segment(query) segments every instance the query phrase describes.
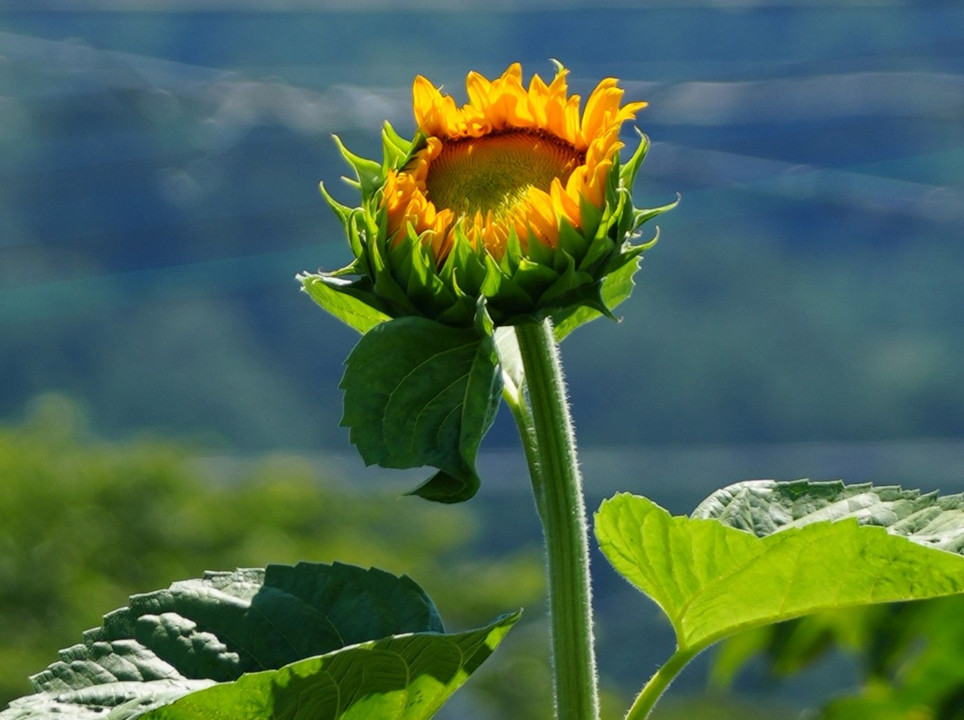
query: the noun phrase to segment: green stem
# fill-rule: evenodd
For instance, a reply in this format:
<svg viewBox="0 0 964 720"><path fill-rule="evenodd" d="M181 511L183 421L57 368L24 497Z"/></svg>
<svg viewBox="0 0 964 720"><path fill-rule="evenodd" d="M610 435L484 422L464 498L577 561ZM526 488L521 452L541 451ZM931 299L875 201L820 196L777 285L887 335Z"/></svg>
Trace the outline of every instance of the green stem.
<svg viewBox="0 0 964 720"><path fill-rule="evenodd" d="M540 518L544 518L545 511L543 507L544 485L538 445L532 415L523 393L515 394L506 387L503 391L503 397L511 411L519 430L534 496Z"/></svg>
<svg viewBox="0 0 964 720"><path fill-rule="evenodd" d="M536 504L542 520L547 556L556 717L560 720L597 720L599 716L597 680L593 645L587 523L574 437L560 361L550 321L539 324L525 324L515 327L524 368L531 414L518 407L513 411L520 428L532 478Z"/></svg>
<svg viewBox="0 0 964 720"><path fill-rule="evenodd" d="M697 653L693 650L677 651L670 658L651 678L643 688L628 711L625 720L645 720L650 714L659 699L683 668Z"/></svg>

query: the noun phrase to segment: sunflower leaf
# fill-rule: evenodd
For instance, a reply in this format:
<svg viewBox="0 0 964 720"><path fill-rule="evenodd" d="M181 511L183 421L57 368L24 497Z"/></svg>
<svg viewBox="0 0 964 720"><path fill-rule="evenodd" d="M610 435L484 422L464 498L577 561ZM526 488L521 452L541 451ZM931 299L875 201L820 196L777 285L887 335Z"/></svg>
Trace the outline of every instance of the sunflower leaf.
<svg viewBox="0 0 964 720"><path fill-rule="evenodd" d="M869 483L847 485L840 481L829 482L754 480L735 484L713 493L694 510L692 517L718 520L726 525L751 532L761 538L785 528L810 524L819 521L836 521L854 517L861 525L875 525L887 527L889 531L920 543L958 554L964 554L964 494L946 496L893 486L876 487Z"/></svg>
<svg viewBox="0 0 964 720"><path fill-rule="evenodd" d="M680 651L697 651L739 630L766 625L828 609L929 598L964 592L964 556L938 549L945 541L953 548L964 527L961 496L952 496L932 505L941 515L922 537L915 529L923 518L904 497L895 502L886 501L863 485L858 491L833 489L840 501L827 502L828 488L812 483L792 483L785 486L744 484L718 493L702 505L696 517L674 517L646 498L623 494L604 502L596 516L596 534L602 550L616 570L661 607L674 626ZM870 516L874 524L859 524ZM727 517L729 525L715 518Z"/></svg>
<svg viewBox="0 0 964 720"><path fill-rule="evenodd" d="M389 320L390 316L380 307L384 304L374 293L364 287L363 281L353 281L337 276L321 273L317 274L305 273L298 276L304 290L315 302L332 315L360 333L364 333L380 323Z"/></svg>
<svg viewBox="0 0 964 720"><path fill-rule="evenodd" d="M267 720L274 718L349 720L359 718L376 718L380 720L427 720L495 649L519 617L517 613L499 618L487 627L454 635L420 634L386 638L345 648L320 657L302 660L277 670L245 675L237 681L197 692L147 714L143 720L207 720L211 718L249 718L253 720Z"/></svg>
<svg viewBox="0 0 964 720"><path fill-rule="evenodd" d="M442 623L432 602L412 580L377 570L338 564L301 563L295 566L272 565L267 568L208 573L203 578L175 583L166 590L132 596L128 606L106 615L102 627L84 633L84 642L62 651L60 660L32 678L37 694L15 701L0 717L4 720L38 720L56 715L67 720L92 720L110 712L110 718L133 718L184 695L218 683L230 683L247 673L280 668L303 659L338 650L344 646L399 634L417 632L442 633Z"/></svg>
<svg viewBox="0 0 964 720"><path fill-rule="evenodd" d="M350 427L350 438L366 463L392 468L436 467L441 471L414 493L433 500L458 503L474 495L480 483L474 466L479 444L494 419L501 393L501 377L494 340L471 329L452 328L420 317L403 317L380 324L364 335L349 356L341 386L345 392L343 426Z"/></svg>

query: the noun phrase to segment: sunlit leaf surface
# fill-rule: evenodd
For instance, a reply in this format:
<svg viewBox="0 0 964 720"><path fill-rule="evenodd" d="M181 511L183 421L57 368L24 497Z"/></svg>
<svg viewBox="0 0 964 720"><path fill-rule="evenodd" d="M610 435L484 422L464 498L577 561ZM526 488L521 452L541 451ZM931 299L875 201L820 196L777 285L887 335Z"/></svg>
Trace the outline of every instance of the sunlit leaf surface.
<svg viewBox="0 0 964 720"><path fill-rule="evenodd" d="M693 518L675 517L646 498L623 493L603 503L596 517L596 535L613 567L661 607L673 624L680 650L701 648L739 630L785 620L826 609L936 597L964 592L964 556L936 548L958 548L963 520L959 495L943 499L900 490L859 486L848 489L841 484L763 482L738 485L719 492L703 503Z"/></svg>
<svg viewBox="0 0 964 720"><path fill-rule="evenodd" d="M61 651L59 660L32 678L37 694L15 701L0 716L4 720L37 720L54 716L67 720L132 720L196 691L208 689L198 700L192 699L157 717L224 717L267 718L310 696L312 704L327 708L325 697L335 698L323 714L304 717L347 718L362 708L398 704L412 713L396 717L427 717L416 712L436 709L491 652L518 616L506 616L484 629L446 636L434 604L413 581L378 570L351 566L302 563L296 566L271 565L267 568L205 574L204 578L175 583L168 589L130 597L130 605L106 615L103 626L85 633L83 643ZM293 700L296 688L308 694Z"/></svg>

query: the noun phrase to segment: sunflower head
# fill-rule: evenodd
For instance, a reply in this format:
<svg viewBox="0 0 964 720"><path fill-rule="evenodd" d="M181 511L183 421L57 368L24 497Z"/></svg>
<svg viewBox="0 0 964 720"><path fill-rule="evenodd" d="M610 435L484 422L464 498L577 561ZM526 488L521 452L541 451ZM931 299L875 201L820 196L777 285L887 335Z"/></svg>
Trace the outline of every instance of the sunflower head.
<svg viewBox="0 0 964 720"><path fill-rule="evenodd" d="M417 133L412 141L401 138L386 122L381 163L357 157L338 143L342 154L355 171L362 205L353 208L338 203L322 185L322 192L343 223L356 260L337 272L301 275L305 288L326 308L361 331L388 317L419 315L453 326L471 326L483 314L496 325L538 320L550 314L560 319L610 314L610 307L628 294L640 254L653 243L631 244L643 222L675 204L648 210L635 209L631 197L632 185L649 143L640 133L637 149L625 163L620 160L620 130L646 103L622 103L623 91L612 77L599 83L582 109L579 96L568 94L565 68L557 64L555 78L548 84L535 74L525 87L520 64L514 64L494 81L472 71L467 78L468 103L459 106L421 75L412 86Z"/></svg>

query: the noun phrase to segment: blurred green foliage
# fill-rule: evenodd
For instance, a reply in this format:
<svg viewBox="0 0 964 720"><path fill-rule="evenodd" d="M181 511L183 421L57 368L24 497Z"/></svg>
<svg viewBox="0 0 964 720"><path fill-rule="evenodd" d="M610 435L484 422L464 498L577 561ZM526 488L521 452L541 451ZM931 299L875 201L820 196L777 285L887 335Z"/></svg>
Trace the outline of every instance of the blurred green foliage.
<svg viewBox="0 0 964 720"><path fill-rule="evenodd" d="M479 551L476 535L481 526L470 505L444 507L369 489L362 493L337 484L307 458L273 454L246 461L211 462L188 444L150 439L113 443L93 438L77 405L58 395L37 399L22 424L0 426L0 705L31 690L26 677L54 661L56 649L78 643L82 629L99 625L103 613L125 604L129 594L158 588L212 570L308 560L373 565L414 578L436 602L451 631L476 626L502 612L525 606L526 616L499 651L439 717L542 719L549 701L541 550L531 546L497 559ZM775 678L798 673L837 646L852 654L861 667L865 684L858 694L829 702L820 712L823 720L873 717L882 720L964 720L964 598L828 613L740 635L724 644L714 663L713 680L727 685L751 659L761 657ZM673 692L656 710L659 720L794 717L797 711L719 697L681 698ZM603 697L605 716L619 717L633 688L610 689Z"/></svg>
<svg viewBox="0 0 964 720"><path fill-rule="evenodd" d="M800 711L781 704L754 702L736 699L723 694L707 694L706 696L681 699L672 697L671 693L654 710L651 720L772 720L776 719L785 720L800 717Z"/></svg>
<svg viewBox="0 0 964 720"><path fill-rule="evenodd" d="M572 67L572 88L584 92L610 73L623 79L629 98L649 100L639 124L655 141L634 193L639 202L659 204L682 194L681 209L661 217L662 239L646 261L620 327L599 321L573 334L563 347L581 444L709 444L964 438L964 356L961 220L964 137L959 98L964 3L944 2L739 3L688 3L683 12L672 3L522 3L523 14L498 4L432 3L432 11L384 1L378 13L346 3L312 3L309 12L150 12L138 2L131 12L82 12L90 0L56 12L29 11L39 3L4 3L3 32L0 215L0 416L11 418L33 394L57 387L88 403L98 428L113 435L148 423L172 433L206 433L240 449L342 447L346 433L337 431L341 362L358 337L299 295L293 277L298 271L341 267L351 256L342 229L317 190L322 177L342 202L354 194L335 179L345 171L331 132L363 156L380 153L379 126L388 118L405 134L413 131L409 89L417 72L461 96L465 72L500 73L512 59L546 76L553 56ZM635 379L632 392L599 393L600 347L609 377ZM515 435L496 424L486 446L515 446ZM607 37L604 43L572 42L576 38ZM255 0L245 8L289 2Z"/></svg>
<svg viewBox="0 0 964 720"><path fill-rule="evenodd" d="M855 694L832 699L823 706L815 717L826 720L964 720L964 597L952 596L933 600L826 612L741 634L724 643L715 660L711 681L718 686L729 684L743 667L754 658L762 659L768 673L775 679L784 678L803 671L836 649L843 650L858 664L862 685Z"/></svg>
<svg viewBox="0 0 964 720"><path fill-rule="evenodd" d="M229 569L305 560L373 565L413 577L435 601L450 631L478 626L500 613L524 606L530 611L520 639L500 649L500 662L472 690L473 717L541 718L549 700L548 673L543 659L547 642L541 616L543 589L542 558L537 548L525 548L504 558L480 560L470 551L477 524L469 509L436 506L420 500L335 487L321 470L303 459L282 455L226 465L217 473L216 465L201 463L189 447L154 440L108 443L87 436L83 414L63 397L47 396L36 402L22 425L0 427L0 705L31 690L26 677L56 659L55 649L79 642L81 630L100 624L101 615L124 604L131 593L156 589L211 569ZM511 676L512 693L501 693Z"/></svg>

